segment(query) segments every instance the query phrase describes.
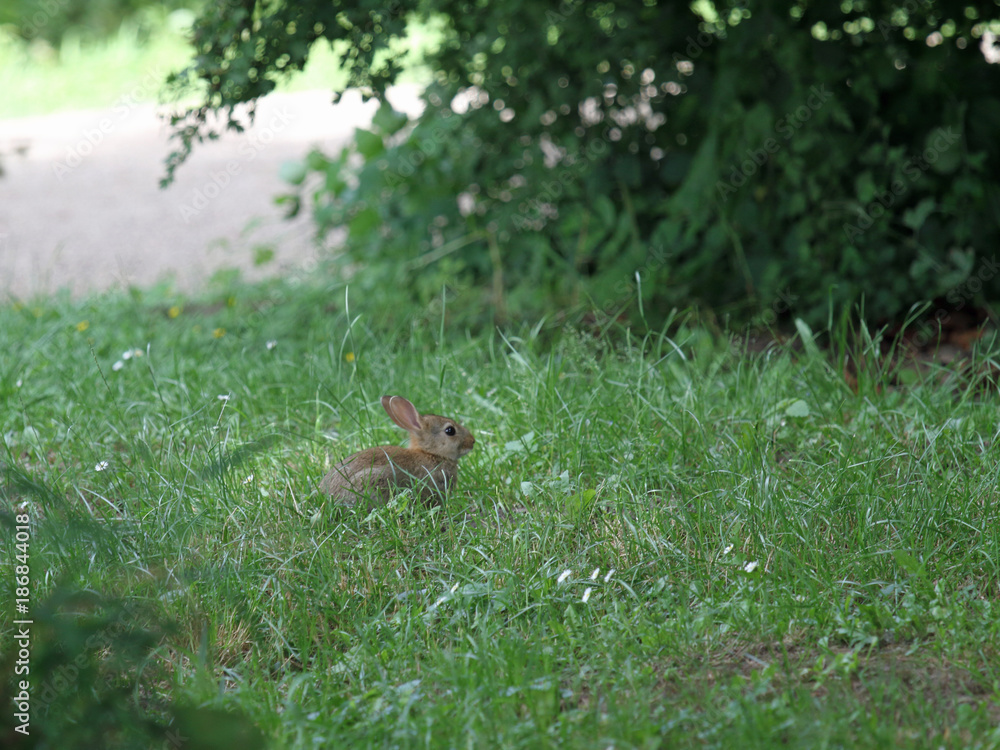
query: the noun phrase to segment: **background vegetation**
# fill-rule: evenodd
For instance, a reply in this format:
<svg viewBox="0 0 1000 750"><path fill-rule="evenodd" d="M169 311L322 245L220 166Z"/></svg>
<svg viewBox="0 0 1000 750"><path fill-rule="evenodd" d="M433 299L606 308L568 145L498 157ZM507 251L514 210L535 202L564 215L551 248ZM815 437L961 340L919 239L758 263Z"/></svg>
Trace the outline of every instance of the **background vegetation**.
<svg viewBox="0 0 1000 750"><path fill-rule="evenodd" d="M199 0L9 0L0 7L0 25L8 26L19 38L29 41L44 41L55 47L67 38L101 40L118 33L123 23L133 23L147 32L155 31L162 23L163 16L179 9L190 9L200 6Z"/></svg>
<svg viewBox="0 0 1000 750"><path fill-rule="evenodd" d="M1000 196L992 176L1000 165L1000 147L993 136L1000 124L1000 66L988 64L980 47L985 34L1000 30L994 2L956 2L666 3L473 3L451 0L334 3L317 1L291 4L218 3L204 10L195 27L195 61L174 81L182 92L198 92L202 102L176 121L179 149L168 166L173 171L217 110L238 124L239 106L269 92L281 77L304 66L317 42L335 42L351 84L379 98L396 77L409 18L439 19L444 42L427 57L435 78L425 91L426 110L411 124L388 109L341 154L313 153L289 179L305 185L291 205L307 204L321 227L348 226L347 253L380 283L395 283L426 300L446 284L455 295L491 288L494 310L565 309L577 302L609 312L635 294L660 318L679 303L751 315L792 298L792 309L814 323L863 299L868 319L898 317L919 300L934 299L979 273L997 245ZM996 297L995 273L973 295L979 305Z"/></svg>
<svg viewBox="0 0 1000 750"><path fill-rule="evenodd" d="M95 20L77 25L64 16L72 9L99 11L101 4L76 5L58 2L43 7L43 15L32 21L39 7L31 2L19 14L12 13L16 6L0 5L0 33L0 118L17 118L68 110L110 108L124 100L156 103L167 94L166 79L170 71L182 68L190 58L190 27L195 18L195 3L146 2L134 13L120 6L105 28ZM345 86L348 80L335 49L319 45L311 52L307 68L279 82L278 91L302 91ZM427 81L429 72L417 64L423 50L439 43L441 25L412 23L404 62L410 63L400 75L400 82ZM181 102L194 103L193 96Z"/></svg>

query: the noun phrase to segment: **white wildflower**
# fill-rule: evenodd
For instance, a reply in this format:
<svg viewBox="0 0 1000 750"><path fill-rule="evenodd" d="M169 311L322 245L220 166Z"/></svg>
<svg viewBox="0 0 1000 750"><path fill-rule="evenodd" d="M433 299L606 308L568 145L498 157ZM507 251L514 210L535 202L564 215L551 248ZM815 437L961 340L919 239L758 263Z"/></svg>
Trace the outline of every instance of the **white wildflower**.
<svg viewBox="0 0 1000 750"><path fill-rule="evenodd" d="M116 372L122 370L125 365L122 360L117 360L112 366L112 370Z"/></svg>
<svg viewBox="0 0 1000 750"><path fill-rule="evenodd" d="M604 577L604 582L607 583L615 572L615 568L611 568L608 572Z"/></svg>
<svg viewBox="0 0 1000 750"><path fill-rule="evenodd" d="M228 394L219 394L217 397L218 400L226 402L230 399L230 395Z"/></svg>
<svg viewBox="0 0 1000 750"><path fill-rule="evenodd" d="M725 547L723 551L723 554L729 554L732 550L734 545L730 544Z"/></svg>
<svg viewBox="0 0 1000 750"><path fill-rule="evenodd" d="M744 567L744 571L748 573L752 573L759 565L758 561L752 561L747 563Z"/></svg>
<svg viewBox="0 0 1000 750"><path fill-rule="evenodd" d="M450 588L450 593L455 593L459 587L459 583L457 582Z"/></svg>
<svg viewBox="0 0 1000 750"><path fill-rule="evenodd" d="M561 584L571 575L572 571L571 569L565 569L560 575L557 579L557 584Z"/></svg>
<svg viewBox="0 0 1000 750"><path fill-rule="evenodd" d="M596 580L599 574L600 567L596 568L595 568L590 577L591 580Z"/></svg>
<svg viewBox="0 0 1000 750"><path fill-rule="evenodd" d="M587 587L585 590L581 600L583 603L587 603L590 597L592 591L592 587Z"/></svg>
<svg viewBox="0 0 1000 750"><path fill-rule="evenodd" d="M275 340L270 340L266 342L266 349L270 351L274 349L277 345L277 341Z"/></svg>
<svg viewBox="0 0 1000 750"><path fill-rule="evenodd" d="M102 460L95 465L94 469L97 473L105 470L109 468L109 462L105 460Z"/></svg>

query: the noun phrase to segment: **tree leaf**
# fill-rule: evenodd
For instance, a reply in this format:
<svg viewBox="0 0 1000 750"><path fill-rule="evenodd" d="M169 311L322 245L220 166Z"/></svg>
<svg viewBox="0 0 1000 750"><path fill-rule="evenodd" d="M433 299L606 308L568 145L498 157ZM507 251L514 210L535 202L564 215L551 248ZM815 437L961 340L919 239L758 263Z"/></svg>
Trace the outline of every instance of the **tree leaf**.
<svg viewBox="0 0 1000 750"><path fill-rule="evenodd" d="M385 136L391 135L399 131L408 121L408 117L403 113L397 112L388 102L384 102L378 109L373 117L372 122L375 129L380 133Z"/></svg>
<svg viewBox="0 0 1000 750"><path fill-rule="evenodd" d="M384 152L385 148L382 137L370 131L359 128L355 130L355 143L359 153L367 159L370 159Z"/></svg>
<svg viewBox="0 0 1000 750"><path fill-rule="evenodd" d="M912 230L917 231L922 227L927 218L936 208L936 201L932 198L925 198L919 202L917 206L904 212L903 219L903 223Z"/></svg>
<svg viewBox="0 0 1000 750"><path fill-rule="evenodd" d="M351 237L355 239L359 239L368 235L380 222L378 212L372 208L366 208L356 213L349 223L349 232Z"/></svg>
<svg viewBox="0 0 1000 750"><path fill-rule="evenodd" d="M279 177L286 182L293 185L301 185L304 180L308 172L306 164L301 161L284 161L279 168Z"/></svg>

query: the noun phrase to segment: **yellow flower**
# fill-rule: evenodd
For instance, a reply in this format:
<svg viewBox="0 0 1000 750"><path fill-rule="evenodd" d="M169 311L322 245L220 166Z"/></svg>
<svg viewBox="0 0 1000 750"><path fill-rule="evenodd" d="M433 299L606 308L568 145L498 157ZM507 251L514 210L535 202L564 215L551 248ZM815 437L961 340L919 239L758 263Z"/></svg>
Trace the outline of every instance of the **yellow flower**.
<svg viewBox="0 0 1000 750"><path fill-rule="evenodd" d="M179 306L175 305L170 307L168 311L168 316L172 319L177 318L181 314L182 308Z"/></svg>
<svg viewBox="0 0 1000 750"><path fill-rule="evenodd" d="M353 352L349 352L345 355L345 359L348 363L356 361L355 360L355 356Z"/></svg>
<svg viewBox="0 0 1000 750"><path fill-rule="evenodd" d="M76 331L81 332L86 331L89 327L89 320L83 320L76 324Z"/></svg>
<svg viewBox="0 0 1000 750"><path fill-rule="evenodd" d="M222 338L226 333L224 328L219 327L214 330L212 336L217 339Z"/></svg>

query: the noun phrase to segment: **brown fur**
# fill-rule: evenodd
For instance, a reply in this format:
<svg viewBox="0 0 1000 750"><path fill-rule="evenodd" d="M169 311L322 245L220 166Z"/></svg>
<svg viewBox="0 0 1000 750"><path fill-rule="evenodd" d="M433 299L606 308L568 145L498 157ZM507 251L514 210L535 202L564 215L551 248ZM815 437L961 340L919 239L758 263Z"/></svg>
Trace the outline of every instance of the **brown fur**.
<svg viewBox="0 0 1000 750"><path fill-rule="evenodd" d="M361 500L367 500L370 506L385 503L397 492L406 488L417 488L422 501L439 503L444 495L453 489L457 481L458 459L473 449L475 441L469 430L454 420L436 415L420 415L410 402L400 396L382 396L382 405L396 424L410 432L410 447L382 446L367 449L349 456L337 464L321 481L320 490L342 504L352 505ZM454 427L454 435L445 434L448 427Z"/></svg>

